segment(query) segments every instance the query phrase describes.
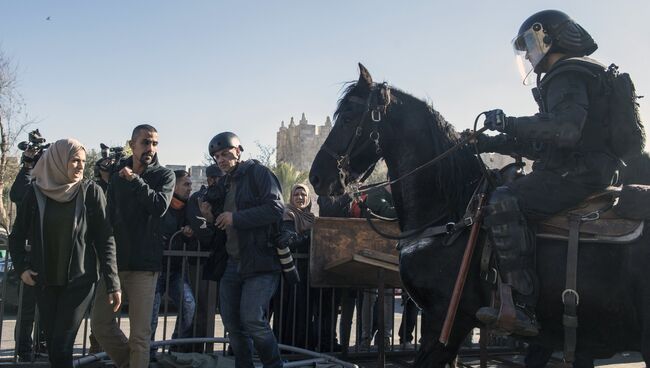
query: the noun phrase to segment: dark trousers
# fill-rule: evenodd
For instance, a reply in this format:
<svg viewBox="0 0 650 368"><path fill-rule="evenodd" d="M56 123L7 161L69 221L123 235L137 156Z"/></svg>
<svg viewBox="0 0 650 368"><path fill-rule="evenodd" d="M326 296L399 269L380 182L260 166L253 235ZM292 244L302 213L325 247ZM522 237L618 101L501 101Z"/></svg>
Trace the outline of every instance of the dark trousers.
<svg viewBox="0 0 650 368"><path fill-rule="evenodd" d="M75 283L65 286L49 286L38 289L37 296L41 324L45 333L50 363L52 367L73 367L73 346L80 325L93 297L95 284L86 282L80 283Z"/></svg>
<svg viewBox="0 0 650 368"><path fill-rule="evenodd" d="M406 297L403 295L404 300L403 305L402 321L400 325L398 334L400 339L400 343L413 343L413 334L417 321L417 317L419 309L415 303L410 297Z"/></svg>
<svg viewBox="0 0 650 368"><path fill-rule="evenodd" d="M349 346L350 342L351 329L354 316L355 307L360 311L363 297L363 289L340 289L341 299L340 303L341 307L341 315L339 327L341 336L340 337L341 345L346 348ZM357 341L360 337L360 324L357 324ZM358 322L362 320L359 312L359 316Z"/></svg>
<svg viewBox="0 0 650 368"><path fill-rule="evenodd" d="M21 306L20 317L21 317L14 331L14 336L17 348L17 355L22 356L29 357L33 351L33 344L32 333L34 328L36 300L36 289L19 281L18 288L22 284L23 288L22 302ZM42 332L39 337L44 343L44 337ZM42 331L42 327L38 329Z"/></svg>
<svg viewBox="0 0 650 368"><path fill-rule="evenodd" d="M314 330L317 337L316 345L320 352L327 352L340 351L340 346L336 334L336 327L337 311L340 304L340 297L334 288L310 288L311 309L313 317Z"/></svg>
<svg viewBox="0 0 650 368"><path fill-rule="evenodd" d="M272 305L273 321L273 329L279 343L307 349L314 349L318 338L312 322L312 316L309 312L310 308L310 291L318 289L310 289L308 282L308 259L296 259L296 265L300 278L300 282L294 286L282 279L274 297Z"/></svg>
<svg viewBox="0 0 650 368"><path fill-rule="evenodd" d="M543 170L537 170L506 185L512 191L519 201L519 205L527 219L535 221L547 218L557 213L570 208L578 204L590 195L606 188L610 184L605 182L600 183L594 179L590 181L583 178L574 178L549 171Z"/></svg>

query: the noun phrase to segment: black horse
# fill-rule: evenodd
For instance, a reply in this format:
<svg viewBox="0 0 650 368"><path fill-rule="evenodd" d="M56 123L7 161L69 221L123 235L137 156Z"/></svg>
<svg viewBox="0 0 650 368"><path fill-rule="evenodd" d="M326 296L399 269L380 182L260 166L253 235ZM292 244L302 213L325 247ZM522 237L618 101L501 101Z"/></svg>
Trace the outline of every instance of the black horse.
<svg viewBox="0 0 650 368"><path fill-rule="evenodd" d="M338 104L334 125L312 165L309 179L319 195L341 194L346 185L358 179L383 156L391 178L398 178L430 160L459 142L459 135L449 123L428 104L385 84L375 84L367 70L360 64L360 78L345 90ZM578 264L579 320L577 354L585 360L609 357L620 351L641 351L646 362L650 361L650 288L646 287L650 278L644 269L648 263L650 249L644 247L650 239L646 233L640 240L627 245L581 244ZM400 272L404 286L432 323L423 327L423 343L416 359L417 367L442 367L452 362L463 340L472 328L480 325L475 316L476 309L489 303L489 296L480 275L480 257L484 234L479 237L479 244L473 259L449 342L445 347L438 340L468 236L467 231L449 245L440 236L401 243ZM423 227L437 219L437 225L459 221L482 175L480 165L471 147L464 147L438 163L394 183L392 189L401 230L405 232ZM540 335L530 342L562 351L563 337L561 294L565 286L566 242L537 239L537 269L540 285L540 294L537 312L542 329Z"/></svg>

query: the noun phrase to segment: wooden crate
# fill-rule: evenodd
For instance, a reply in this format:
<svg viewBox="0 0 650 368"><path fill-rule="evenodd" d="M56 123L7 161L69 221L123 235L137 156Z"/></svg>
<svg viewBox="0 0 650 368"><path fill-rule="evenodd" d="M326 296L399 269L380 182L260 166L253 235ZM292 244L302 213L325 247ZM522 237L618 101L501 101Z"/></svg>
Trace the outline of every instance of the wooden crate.
<svg viewBox="0 0 650 368"><path fill-rule="evenodd" d="M351 287L376 288L379 280L379 270L383 270L385 287L402 287L399 279L397 241L383 238L372 229L365 219L351 218L331 218L321 217L316 219L312 232L310 251L310 284L314 287ZM383 232L394 235L399 233L398 223L393 223L373 220L374 224Z"/></svg>

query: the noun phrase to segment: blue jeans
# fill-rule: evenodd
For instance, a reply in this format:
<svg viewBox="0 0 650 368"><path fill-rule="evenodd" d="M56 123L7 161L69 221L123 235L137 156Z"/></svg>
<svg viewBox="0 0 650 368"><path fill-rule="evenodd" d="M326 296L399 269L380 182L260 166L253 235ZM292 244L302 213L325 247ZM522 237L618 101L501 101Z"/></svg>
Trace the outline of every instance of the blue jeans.
<svg viewBox="0 0 650 368"><path fill-rule="evenodd" d="M283 366L276 339L267 319L270 302L279 283L280 273L266 273L242 279L238 272L239 262L229 259L224 274L220 281L219 295L222 320L229 337L231 346L235 355L235 368L253 368L253 344L265 368L274 368Z"/></svg>
<svg viewBox="0 0 650 368"><path fill-rule="evenodd" d="M192 337L192 325L196 308L196 303L188 279L187 274L183 278L180 271L171 271L169 274L169 284L168 295L172 302L182 314L177 317L174 331L171 339L180 338ZM158 315L160 308L162 297L166 290L167 274L163 271L158 277L154 299L153 309L151 322L152 340L154 340L158 321Z"/></svg>

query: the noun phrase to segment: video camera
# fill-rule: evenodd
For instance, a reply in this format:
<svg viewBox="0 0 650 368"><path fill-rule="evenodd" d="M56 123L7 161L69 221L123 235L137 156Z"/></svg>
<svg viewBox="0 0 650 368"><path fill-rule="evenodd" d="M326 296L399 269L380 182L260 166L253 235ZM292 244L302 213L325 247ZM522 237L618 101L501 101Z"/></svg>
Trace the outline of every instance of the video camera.
<svg viewBox="0 0 650 368"><path fill-rule="evenodd" d="M21 164L35 164L41 156L44 151L50 146L51 143L45 144L46 140L47 139L43 138L38 129L36 129L28 133L28 140L18 143L18 148L25 152L30 151L34 155L30 156L23 152L21 159Z"/></svg>
<svg viewBox="0 0 650 368"><path fill-rule="evenodd" d="M110 147L100 142L101 154L101 159L97 163L100 170L106 171L112 174L117 171L118 168L122 162L125 157L124 147L120 146Z"/></svg>

